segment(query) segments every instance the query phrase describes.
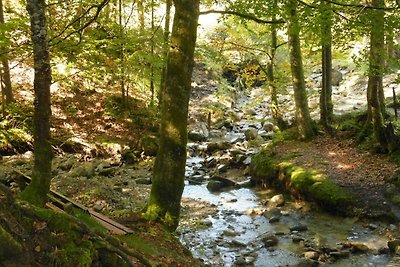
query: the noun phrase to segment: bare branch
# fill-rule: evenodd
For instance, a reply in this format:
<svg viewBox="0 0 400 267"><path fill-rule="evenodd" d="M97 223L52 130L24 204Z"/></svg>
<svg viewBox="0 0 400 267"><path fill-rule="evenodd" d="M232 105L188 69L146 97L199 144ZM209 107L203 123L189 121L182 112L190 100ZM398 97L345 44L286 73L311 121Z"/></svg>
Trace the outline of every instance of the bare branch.
<svg viewBox="0 0 400 267"><path fill-rule="evenodd" d="M60 37L74 24L80 20L92 10L96 8L96 12L93 17L82 26L78 29L68 34L61 39L50 45L56 45L60 43L68 38L72 35L80 32L86 28L97 19L100 14L100 13L105 6L111 1L109 0L103 0L100 4L96 5L90 7L78 17L72 21L58 34L52 38L49 42L50 43L55 40L55 39Z"/></svg>

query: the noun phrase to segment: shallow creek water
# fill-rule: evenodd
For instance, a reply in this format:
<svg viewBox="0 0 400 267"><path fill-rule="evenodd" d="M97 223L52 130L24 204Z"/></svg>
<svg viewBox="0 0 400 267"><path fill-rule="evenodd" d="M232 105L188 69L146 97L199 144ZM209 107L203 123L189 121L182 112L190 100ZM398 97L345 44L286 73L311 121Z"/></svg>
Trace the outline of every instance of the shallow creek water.
<svg viewBox="0 0 400 267"><path fill-rule="evenodd" d="M352 254L347 258L341 259L330 264L330 266L387 266L389 259L389 255L373 255L378 249L386 246L387 240L382 231L385 226L380 224L374 231L368 228L368 222L358 222L352 218L335 217L324 213L310 211L306 212L296 209L296 203L288 201L281 210L283 216L279 222L270 223L264 215L257 215L256 211L267 208L258 201L266 195L276 194L268 190L241 188L215 194L208 191L205 185L186 185L183 196L216 205L218 211L207 219L209 227L200 229L180 228L180 239L192 252L194 256L203 260L205 264L212 266L234 266L239 263L245 266L311 266L306 264L303 256L305 249L302 243L293 243L293 237L298 236L312 242L315 246L335 248L339 243L347 241L358 241L363 243L371 249L371 253L363 254ZM266 249L261 238L268 233L275 234L279 240L278 245ZM309 226L306 232L290 232L289 227L299 223Z"/></svg>
<svg viewBox="0 0 400 267"><path fill-rule="evenodd" d="M271 209L262 202L280 193L268 188L232 188L216 193L211 192L206 188L207 178L203 184L197 185L186 184L182 197L194 200L194 209L196 209L196 203L205 203L216 210L199 224L194 226L182 225L179 229L180 239L192 252L195 257L202 259L204 263L211 266L311 266L309 262L305 262L304 253L313 249L327 248L334 249L348 241L359 242L369 247L370 253L356 253L332 262L326 261L331 266L387 266L391 260L389 255L378 253L379 249L387 247L387 240L385 233L390 226L386 224L334 216L318 211L306 203L297 202L285 194L285 206L278 208L281 214L279 222L269 222ZM204 157L188 157L187 164L187 176L192 175L194 170L204 167ZM271 233L278 238L278 244L270 247L264 246L263 237ZM305 224L309 230L300 232L290 231L290 227L299 224ZM228 172L227 177L235 181L246 180L246 177L237 177L241 173L233 171L232 173ZM304 241L294 242L296 238ZM312 249L307 248L305 244L309 244ZM190 212L186 219L190 220Z"/></svg>

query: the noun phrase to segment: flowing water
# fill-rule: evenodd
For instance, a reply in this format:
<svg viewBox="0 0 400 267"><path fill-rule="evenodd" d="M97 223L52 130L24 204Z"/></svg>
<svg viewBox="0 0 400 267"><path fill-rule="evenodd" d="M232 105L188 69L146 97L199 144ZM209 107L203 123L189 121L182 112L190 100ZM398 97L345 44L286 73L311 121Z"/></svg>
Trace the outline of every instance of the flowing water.
<svg viewBox="0 0 400 267"><path fill-rule="evenodd" d="M189 247L195 257L202 259L205 263L211 266L233 266L237 263L249 266L310 266L304 260L303 254L307 250L302 243L293 242L295 235L314 244L313 247L324 247L335 248L338 244L348 241L358 241L368 246L371 252L364 254L352 254L348 257L329 264L331 266L387 266L389 259L389 255L378 255L378 250L386 246L387 240L382 231L385 225L378 225L377 229L371 230L366 222L359 222L353 218L336 217L325 213L312 211L303 211L297 207L295 202L287 201L285 205L281 210L282 216L279 222L270 223L267 217L256 212L267 208L259 203L260 198L277 193L268 190L240 188L218 193L210 193L204 185L186 185L183 196L187 198L192 198L198 201L205 201L217 206L217 211L207 219L209 227L205 229L181 229L181 241ZM265 248L261 238L268 233L274 234L280 239L276 246ZM288 228L299 223L307 225L308 230L304 232L291 232Z"/></svg>

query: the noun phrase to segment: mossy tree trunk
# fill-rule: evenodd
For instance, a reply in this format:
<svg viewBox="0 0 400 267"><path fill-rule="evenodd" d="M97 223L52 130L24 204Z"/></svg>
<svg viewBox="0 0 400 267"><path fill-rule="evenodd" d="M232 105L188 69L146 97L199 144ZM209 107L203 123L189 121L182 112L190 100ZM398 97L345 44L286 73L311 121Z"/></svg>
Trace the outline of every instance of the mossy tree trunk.
<svg viewBox="0 0 400 267"><path fill-rule="evenodd" d="M2 66L1 75L1 82L3 83L2 90L2 94L4 95L5 99L5 103L8 104L14 102L15 102L14 95L13 97L12 85L11 81L9 64L8 59L8 54L7 47L5 50L1 51L0 52ZM0 24L4 24L5 22L4 17L4 13L3 0L0 0Z"/></svg>
<svg viewBox="0 0 400 267"><path fill-rule="evenodd" d="M272 110L272 114L279 128L282 130L285 128L285 124L283 120L281 112L279 108L278 95L277 89L274 72L275 64L275 59L276 51L278 46L277 41L277 23L272 23L271 26L270 44L269 55L269 61L267 65L267 74L269 85L271 97ZM278 5L278 0L273 0L273 14L271 20L273 22L277 20L276 16Z"/></svg>
<svg viewBox="0 0 400 267"><path fill-rule="evenodd" d="M302 139L311 139L315 134L315 130L310 115L308 107L308 101L305 84L303 65L300 44L300 27L297 14L297 0L287 0L286 8L287 14L287 29L289 52L293 86L294 88L294 92L296 112L296 121L299 134Z"/></svg>
<svg viewBox="0 0 400 267"><path fill-rule="evenodd" d="M388 146L388 141L385 132L385 126L383 114L384 103L382 103L382 99L383 85L382 81L384 65L384 10L379 9L371 10L372 11L370 30L370 53L369 64L368 91L370 91L370 101L374 134L376 141L386 150ZM372 5L379 8L384 7L384 0L373 0Z"/></svg>
<svg viewBox="0 0 400 267"><path fill-rule="evenodd" d="M26 200L36 205L44 205L47 199L47 194L50 188L51 174L51 163L53 155L50 139L50 119L51 115L50 100L51 72L49 50L48 45L47 26L45 12L46 5L44 0L27 0L27 9L30 16L31 28L31 37L33 46L34 60L34 92L35 96L34 103L34 165L33 169L32 180L28 187L22 193L22 197Z"/></svg>
<svg viewBox="0 0 400 267"><path fill-rule="evenodd" d="M175 13L171 38L171 43L168 56L165 81L165 86L163 93L161 107L161 113L162 119L160 131L160 142L153 173L153 180L150 198L145 216L150 220L157 220L162 221L167 228L174 231L179 223L181 197L184 189L184 181L186 157L188 108L191 89L191 78L194 62L194 52L196 40L199 9L199 0L188 1L182 0L174 0L175 8Z"/></svg>
<svg viewBox="0 0 400 267"><path fill-rule="evenodd" d="M333 117L332 90L332 33L331 29L332 21L332 11L329 3L325 1L321 1L321 33L322 55L322 86L320 98L320 122L322 126L326 129L330 130Z"/></svg>
<svg viewBox="0 0 400 267"><path fill-rule="evenodd" d="M166 66L166 61L168 54L170 31L171 10L172 4L172 0L166 0L165 21L164 25L163 44L163 61L164 61L161 75L159 93L158 91L158 96L159 106L161 105L162 101L162 91L164 90L165 86Z"/></svg>

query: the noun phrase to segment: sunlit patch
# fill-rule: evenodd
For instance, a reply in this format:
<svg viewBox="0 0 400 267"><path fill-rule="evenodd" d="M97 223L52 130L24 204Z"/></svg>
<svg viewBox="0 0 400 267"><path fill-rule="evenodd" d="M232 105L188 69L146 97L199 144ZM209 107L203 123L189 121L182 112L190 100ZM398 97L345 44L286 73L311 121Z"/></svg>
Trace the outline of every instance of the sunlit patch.
<svg viewBox="0 0 400 267"><path fill-rule="evenodd" d="M348 170L349 169L353 169L355 167L354 164L350 164L338 163L337 168L340 169Z"/></svg>
<svg viewBox="0 0 400 267"><path fill-rule="evenodd" d="M332 151L331 151L327 153L329 154L327 155L333 156L337 155L337 153Z"/></svg>

